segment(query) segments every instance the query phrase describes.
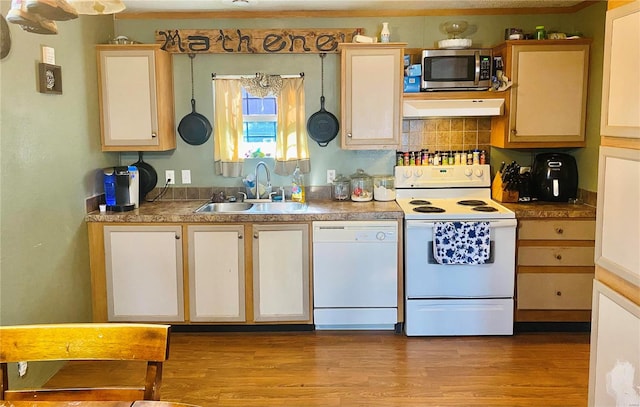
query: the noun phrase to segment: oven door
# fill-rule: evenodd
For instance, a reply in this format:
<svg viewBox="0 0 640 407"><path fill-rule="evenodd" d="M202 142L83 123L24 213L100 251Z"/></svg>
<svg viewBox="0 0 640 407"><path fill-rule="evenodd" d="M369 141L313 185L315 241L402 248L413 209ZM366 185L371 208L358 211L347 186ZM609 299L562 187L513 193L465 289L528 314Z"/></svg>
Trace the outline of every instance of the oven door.
<svg viewBox="0 0 640 407"><path fill-rule="evenodd" d="M490 258L485 264L438 264L433 257L433 238L434 220L405 220L405 292L408 299L433 298L512 298L514 294L515 266L516 219L501 219L489 221L491 241Z"/></svg>

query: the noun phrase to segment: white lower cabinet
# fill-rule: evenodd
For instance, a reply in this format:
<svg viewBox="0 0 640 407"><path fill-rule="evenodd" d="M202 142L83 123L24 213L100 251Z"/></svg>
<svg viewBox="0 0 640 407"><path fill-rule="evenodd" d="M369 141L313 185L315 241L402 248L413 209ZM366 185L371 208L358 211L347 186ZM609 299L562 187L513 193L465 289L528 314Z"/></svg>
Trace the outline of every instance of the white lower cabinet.
<svg viewBox="0 0 640 407"><path fill-rule="evenodd" d="M199 226L191 225L187 227L188 233L189 295L190 320L196 322L246 322L245 304L244 251L244 227L240 225L213 225Z"/></svg>
<svg viewBox="0 0 640 407"><path fill-rule="evenodd" d="M257 224L252 226L253 232L253 302L254 318L255 322L280 321L310 321L310 307L309 224Z"/></svg>
<svg viewBox="0 0 640 407"><path fill-rule="evenodd" d="M594 312L592 321L588 407L628 407L640 405L640 390L638 374L640 370L640 305L636 304L599 281L594 281L593 306Z"/></svg>
<svg viewBox="0 0 640 407"><path fill-rule="evenodd" d="M183 280L181 227L173 225L149 226L104 226L105 271L106 277L107 313L109 321L153 321L184 322Z"/></svg>

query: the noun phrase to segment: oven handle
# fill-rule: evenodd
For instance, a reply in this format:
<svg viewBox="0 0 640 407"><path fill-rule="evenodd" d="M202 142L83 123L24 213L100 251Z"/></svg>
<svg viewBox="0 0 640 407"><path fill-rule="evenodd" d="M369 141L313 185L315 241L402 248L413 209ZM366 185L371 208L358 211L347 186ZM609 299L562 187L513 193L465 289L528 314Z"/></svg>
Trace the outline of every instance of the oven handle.
<svg viewBox="0 0 640 407"><path fill-rule="evenodd" d="M411 220L406 222L406 228L410 229L427 228L434 228L436 221L416 220ZM493 220L489 221L489 228L507 228L516 227L517 223L516 219L503 219L501 220ZM449 221L466 221L471 222L474 220L446 220ZM482 221L481 219L477 221Z"/></svg>

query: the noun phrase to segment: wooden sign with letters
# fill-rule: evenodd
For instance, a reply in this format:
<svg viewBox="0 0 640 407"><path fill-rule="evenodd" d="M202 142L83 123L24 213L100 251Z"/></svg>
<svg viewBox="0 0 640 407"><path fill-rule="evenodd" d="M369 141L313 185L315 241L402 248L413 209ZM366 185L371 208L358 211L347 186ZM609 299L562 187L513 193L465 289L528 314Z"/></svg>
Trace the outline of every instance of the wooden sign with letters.
<svg viewBox="0 0 640 407"><path fill-rule="evenodd" d="M312 53L337 53L339 43L352 41L354 35L361 34L363 30L358 28L348 28L344 29L268 29L264 30L252 29L185 29L157 30L155 34L155 42L161 44L163 50L173 53L218 53L241 54L289 54Z"/></svg>

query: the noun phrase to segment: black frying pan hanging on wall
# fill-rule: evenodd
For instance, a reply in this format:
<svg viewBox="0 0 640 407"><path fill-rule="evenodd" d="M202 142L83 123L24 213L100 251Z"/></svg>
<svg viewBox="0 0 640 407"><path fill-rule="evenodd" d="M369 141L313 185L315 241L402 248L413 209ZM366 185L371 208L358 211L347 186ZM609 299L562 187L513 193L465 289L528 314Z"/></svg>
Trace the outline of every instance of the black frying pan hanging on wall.
<svg viewBox="0 0 640 407"><path fill-rule="evenodd" d="M212 132L212 125L206 117L196 112L194 95L193 58L195 58L195 54L189 54L191 66L191 74L192 96L191 100L192 112L183 117L178 126L178 131L182 139L187 143L193 145L200 145L206 142L209 138Z"/></svg>
<svg viewBox="0 0 640 407"><path fill-rule="evenodd" d="M143 161L142 152L138 152L139 160L131 165L138 167L139 179L139 201L140 203L144 202L146 195L150 192L156 187L157 181L157 173L155 169L149 164Z"/></svg>
<svg viewBox="0 0 640 407"><path fill-rule="evenodd" d="M339 127L339 123L336 117L331 113L325 110L325 99L323 91L324 86L323 82L324 76L324 59L327 54L321 53L321 99L320 97L321 107L319 111L310 116L307 123L307 130L310 137L322 147L326 147L330 141L334 139L338 133Z"/></svg>

